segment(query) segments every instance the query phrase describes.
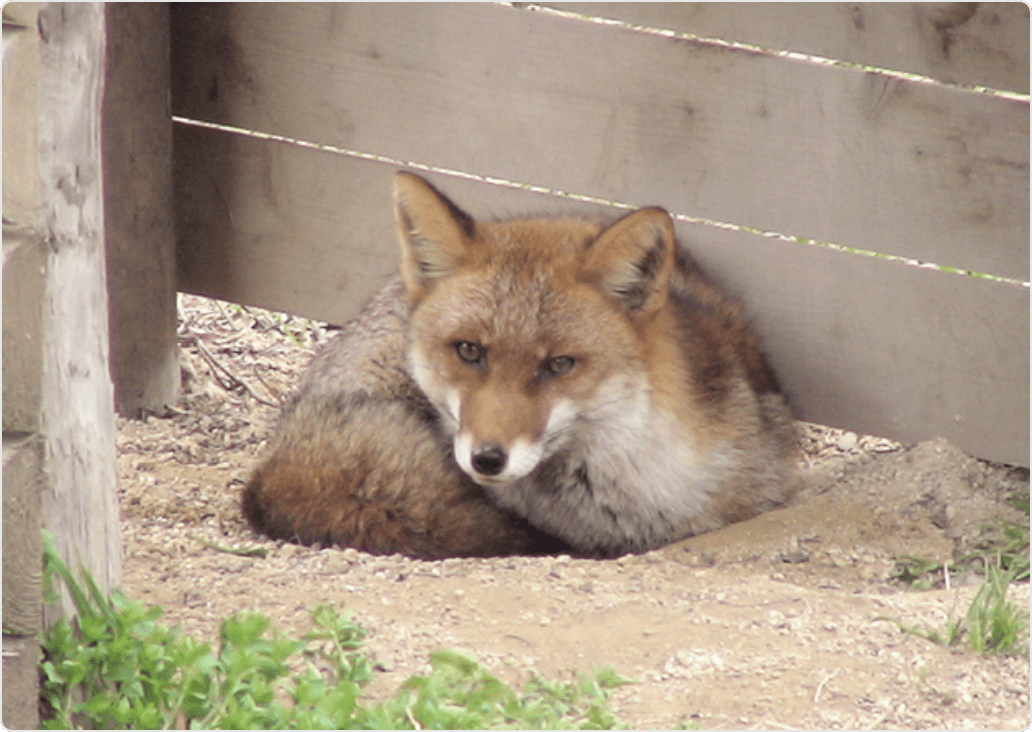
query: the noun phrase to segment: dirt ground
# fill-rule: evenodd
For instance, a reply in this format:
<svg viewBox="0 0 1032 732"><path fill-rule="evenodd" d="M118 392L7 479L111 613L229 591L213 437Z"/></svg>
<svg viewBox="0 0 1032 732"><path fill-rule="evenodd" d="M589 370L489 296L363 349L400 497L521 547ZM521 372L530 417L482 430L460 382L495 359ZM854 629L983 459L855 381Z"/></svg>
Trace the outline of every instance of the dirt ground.
<svg viewBox="0 0 1032 732"><path fill-rule="evenodd" d="M1028 520L1006 501L1013 494L1029 495L1028 471L973 460L942 440L911 446L808 425L803 442L807 487L788 508L649 553L605 561L552 557L428 561L367 555L351 549L315 549L273 542L253 534L240 517L239 492L276 415L275 401L288 393L314 346L332 334L318 324L181 295L184 396L170 414L119 422L120 496L124 537L124 587L130 596L164 607L166 621L214 642L220 620L241 609L256 609L271 616L278 627L296 636L309 628L308 609L325 602L350 611L369 632L367 647L379 666L368 692L372 700L391 693L411 674L428 671L428 652L445 647L463 651L512 684L536 671L554 679L607 664L639 682L613 691L611 707L633 728L667 728L688 724L703 728L920 728L1023 729L1029 726L1029 657L981 657L962 647L947 649L901 631L888 618L939 628L965 610L978 582L953 579L949 587L915 592L893 579L901 553L947 561L975 543L995 517ZM214 550L204 543L268 547L267 558L241 557ZM1012 587L1012 600L1028 612L1029 585Z"/></svg>

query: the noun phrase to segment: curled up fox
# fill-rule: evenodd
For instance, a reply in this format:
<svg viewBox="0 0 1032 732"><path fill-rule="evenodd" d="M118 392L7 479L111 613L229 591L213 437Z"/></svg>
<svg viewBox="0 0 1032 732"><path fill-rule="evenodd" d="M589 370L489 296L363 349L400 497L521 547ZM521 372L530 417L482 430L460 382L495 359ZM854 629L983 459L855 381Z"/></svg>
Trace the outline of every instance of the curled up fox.
<svg viewBox="0 0 1032 732"><path fill-rule="evenodd" d="M297 393L285 407L267 454L244 489L243 512L254 528L276 539L353 546L366 551L432 557L558 552L604 557L644 551L778 507L793 490L797 435L789 409L739 305L711 285L676 242L671 217L661 208L640 209L606 225L582 219L531 218L476 222L424 179L402 171L394 182L395 215L401 248L401 270L312 362Z"/></svg>

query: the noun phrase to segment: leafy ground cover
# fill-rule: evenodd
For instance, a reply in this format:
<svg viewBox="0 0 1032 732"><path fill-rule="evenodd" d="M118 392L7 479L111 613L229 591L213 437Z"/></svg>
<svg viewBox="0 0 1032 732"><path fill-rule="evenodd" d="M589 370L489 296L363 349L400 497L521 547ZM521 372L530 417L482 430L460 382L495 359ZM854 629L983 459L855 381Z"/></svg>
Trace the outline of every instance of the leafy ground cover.
<svg viewBox="0 0 1032 732"><path fill-rule="evenodd" d="M57 554L51 536L44 537L45 574L49 586L56 577L72 595L79 618L59 621L44 637L43 699L51 714L45 729L99 728L112 729L610 729L620 724L606 706L606 690L630 682L610 669L601 669L574 682L553 682L535 676L518 693L463 654L444 650L431 654L431 673L408 678L391 700L370 706L359 701L362 690L372 677L372 661L362 653L364 629L326 604L311 610L312 630L295 640L270 632L270 617L245 611L223 621L217 649L159 623L162 610L129 599L118 589L105 596L87 572L78 581Z"/></svg>

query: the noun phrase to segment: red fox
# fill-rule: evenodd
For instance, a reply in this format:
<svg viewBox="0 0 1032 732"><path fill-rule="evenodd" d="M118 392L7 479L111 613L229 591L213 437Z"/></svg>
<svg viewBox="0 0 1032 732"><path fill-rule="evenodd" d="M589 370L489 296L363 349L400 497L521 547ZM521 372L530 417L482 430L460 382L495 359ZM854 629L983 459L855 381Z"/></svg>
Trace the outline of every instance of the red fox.
<svg viewBox="0 0 1032 732"><path fill-rule="evenodd" d="M475 221L425 180L403 171L394 178L395 215L401 247L401 270L312 362L295 397L284 409L268 455L244 488L243 512L254 528L274 538L428 557L558 552L604 557L648 550L780 506L795 488L796 425L740 306L710 283L676 242L670 214L659 208L640 209L606 225L580 219L527 218L495 222Z"/></svg>

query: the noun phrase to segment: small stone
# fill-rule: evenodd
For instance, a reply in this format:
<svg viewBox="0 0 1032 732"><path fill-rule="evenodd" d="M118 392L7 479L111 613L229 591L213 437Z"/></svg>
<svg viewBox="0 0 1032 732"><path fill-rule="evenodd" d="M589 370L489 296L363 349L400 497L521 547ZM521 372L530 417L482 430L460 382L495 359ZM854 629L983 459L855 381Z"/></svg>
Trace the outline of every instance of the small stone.
<svg viewBox="0 0 1032 732"><path fill-rule="evenodd" d="M835 442L835 446L841 451L848 452L854 449L858 442L858 437L856 433L851 431L846 431Z"/></svg>

